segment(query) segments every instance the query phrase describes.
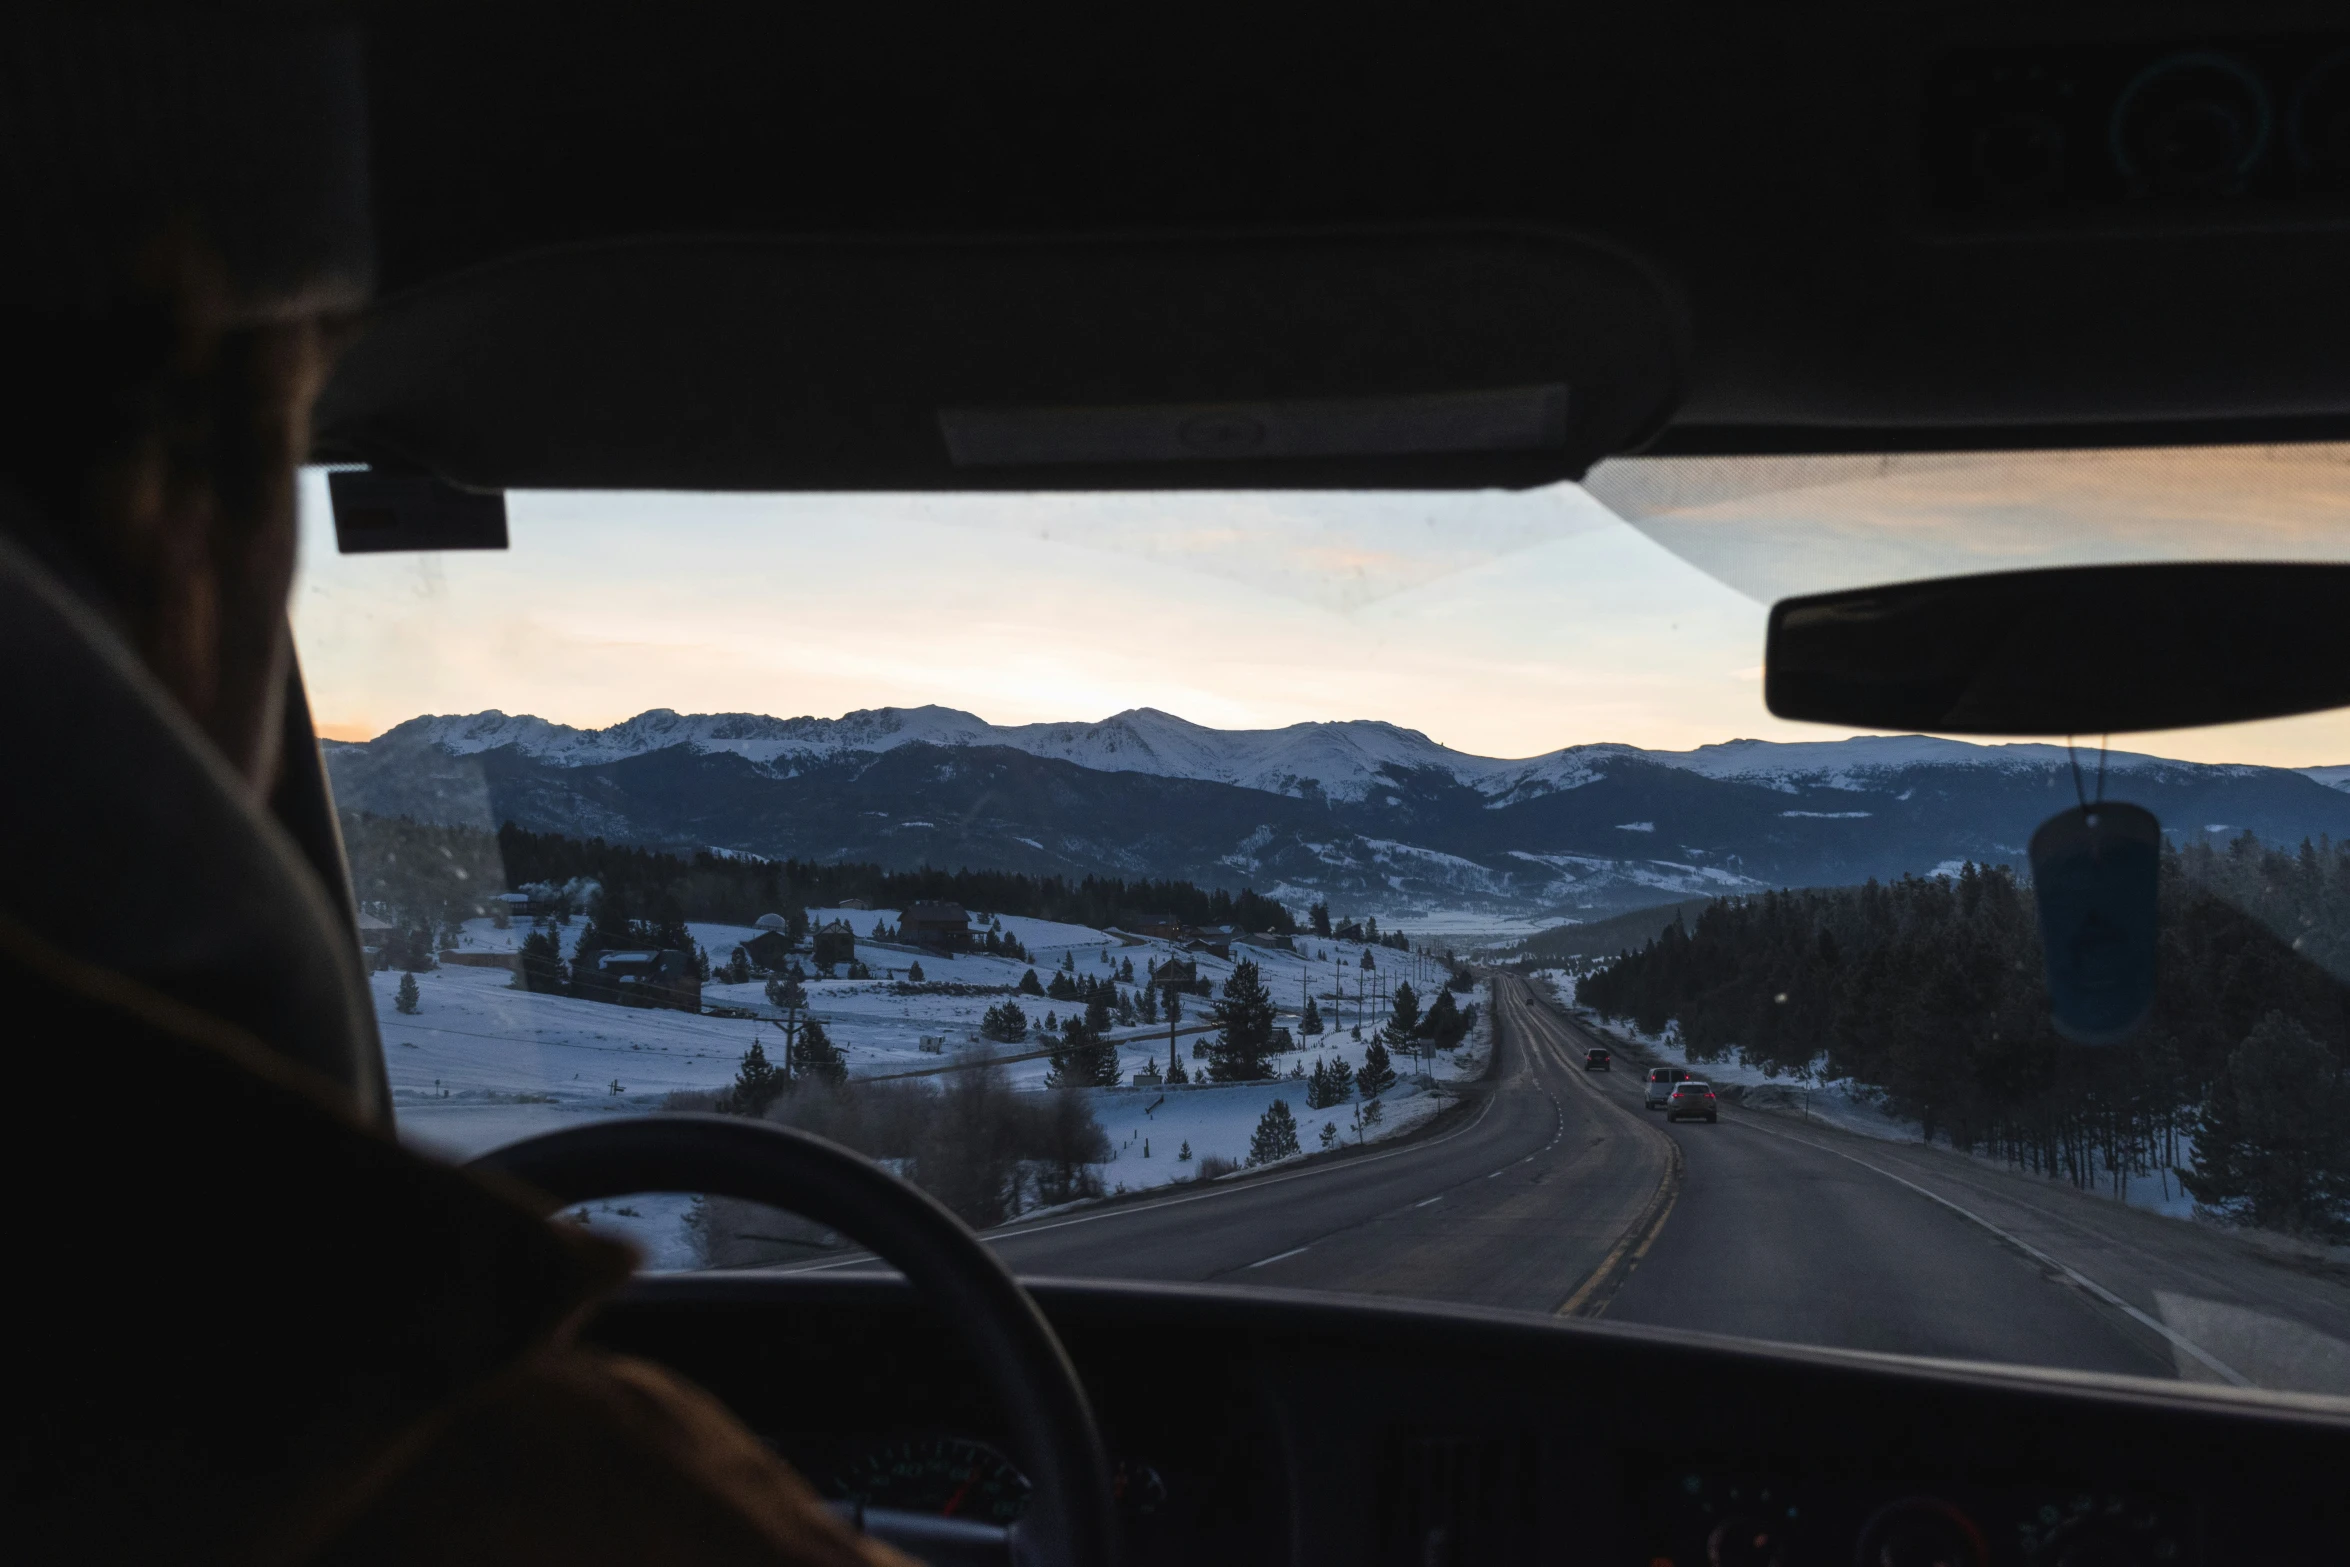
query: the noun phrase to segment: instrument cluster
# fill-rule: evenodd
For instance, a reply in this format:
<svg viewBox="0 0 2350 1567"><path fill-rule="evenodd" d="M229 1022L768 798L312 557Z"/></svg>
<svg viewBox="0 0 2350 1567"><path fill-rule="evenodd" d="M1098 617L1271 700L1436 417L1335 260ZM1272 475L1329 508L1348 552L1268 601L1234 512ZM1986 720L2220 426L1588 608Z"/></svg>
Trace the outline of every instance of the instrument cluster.
<svg viewBox="0 0 2350 1567"><path fill-rule="evenodd" d="M1758 1469L1685 1464L1659 1467L1642 1489L1638 1509L1647 1567L2186 1567L2195 1560L2192 1506L2186 1500L2086 1489L1968 1485L1890 1491L1872 1482L1834 1483Z"/></svg>

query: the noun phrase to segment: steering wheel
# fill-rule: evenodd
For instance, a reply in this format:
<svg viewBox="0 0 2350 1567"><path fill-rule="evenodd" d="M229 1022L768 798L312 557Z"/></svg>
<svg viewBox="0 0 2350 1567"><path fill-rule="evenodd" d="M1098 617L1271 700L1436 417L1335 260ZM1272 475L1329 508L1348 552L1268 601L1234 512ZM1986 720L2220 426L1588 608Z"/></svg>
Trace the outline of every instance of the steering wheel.
<svg viewBox="0 0 2350 1567"><path fill-rule="evenodd" d="M1038 1308L1002 1263L964 1224L931 1197L867 1159L814 1136L768 1123L723 1116L674 1114L628 1118L540 1135L482 1155L471 1163L524 1182L562 1207L592 1199L663 1190L723 1195L779 1207L828 1226L895 1266L961 1338L1010 1420L1013 1453L1031 1482L1031 1511L1007 1531L975 1523L866 1509L853 1514L860 1527L933 1562L1006 1560L1046 1567L1115 1567L1117 1532L1108 1461L1077 1373Z"/></svg>

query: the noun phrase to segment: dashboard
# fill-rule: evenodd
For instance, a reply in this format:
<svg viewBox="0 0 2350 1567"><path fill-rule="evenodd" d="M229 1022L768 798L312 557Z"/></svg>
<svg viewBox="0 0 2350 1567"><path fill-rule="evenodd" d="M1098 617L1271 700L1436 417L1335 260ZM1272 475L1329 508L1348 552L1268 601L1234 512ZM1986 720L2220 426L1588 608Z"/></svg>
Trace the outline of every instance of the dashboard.
<svg viewBox="0 0 2350 1567"><path fill-rule="evenodd" d="M1574 1562L1660 1567L2183 1567L2341 1559L2339 1475L2350 1471L2350 1408L2329 1400L1770 1346L1465 1309L1206 1287L1028 1281L1084 1378L1114 1463L1130 1562L1435 1567ZM995 1523L1018 1517L1028 1490L1000 1417L945 1328L895 1279L835 1275L682 1275L639 1281L594 1324L598 1342L665 1363L719 1395L826 1494L850 1502Z"/></svg>

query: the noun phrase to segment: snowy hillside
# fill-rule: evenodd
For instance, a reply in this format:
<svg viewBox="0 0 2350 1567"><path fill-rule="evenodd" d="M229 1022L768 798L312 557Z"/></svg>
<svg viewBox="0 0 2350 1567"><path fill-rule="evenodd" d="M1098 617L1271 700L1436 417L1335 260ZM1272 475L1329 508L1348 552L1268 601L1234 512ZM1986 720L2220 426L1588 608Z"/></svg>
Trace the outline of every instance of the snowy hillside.
<svg viewBox="0 0 2350 1567"><path fill-rule="evenodd" d="M371 975L401 1138L443 1157L464 1158L536 1133L614 1116L657 1113L674 1093L713 1092L730 1084L751 1041L781 1053L763 983L706 986L703 1003L732 1017L632 1008L514 989L508 971L453 963L417 975L415 1012L398 1010L401 973ZM1189 953L1201 977L1220 987L1240 958L1258 962L1282 1026L1296 1030L1308 994L1331 1027L1275 1058L1276 1082L1087 1090L1113 1151L1099 1171L1105 1190L1139 1190L1190 1179L1207 1156L1245 1161L1254 1127L1276 1097L1287 1102L1310 1138L1327 1124L1351 1140L1394 1136L1421 1124L1445 1099L1404 1059L1377 1126L1356 1126L1351 1105L1308 1112L1301 1075L1322 1058L1361 1067L1367 1041L1384 1013L1382 993L1404 978L1432 997L1444 970L1431 959L1356 943L1306 938L1295 951L1242 945L1230 960ZM1179 954L1173 946L1075 925L1001 915L1000 926L1030 949L1033 963L974 953L944 956L861 939L873 922L896 922L901 911L812 909L813 919L847 918L861 931L856 954L875 974L872 980L808 980L810 1014L823 1022L855 1079L933 1078L970 1054L1001 1059L1015 1091L1043 1091L1050 1066L1041 1029L1016 1044L990 1044L979 1035L980 1018L1031 968L1048 977L1066 961L1077 974L1114 979L1125 962L1139 972ZM697 1266L685 1198L656 1196L602 1204L591 1217L640 1245L655 1268ZM1167 1061L1171 1042L1190 1071L1203 1067L1193 1052L1206 1033L1207 1003L1196 999L1172 1042L1165 1023L1111 1028L1125 1076ZM482 954L512 952L528 929L468 923L462 950ZM1457 1054L1429 1061L1436 1084L1482 1071L1484 1027ZM720 961L754 928L695 923L693 938ZM1071 1004L1019 995L1033 1023L1080 1010ZM930 990L902 984L912 961L921 962ZM586 927L578 921L557 933L567 952Z"/></svg>

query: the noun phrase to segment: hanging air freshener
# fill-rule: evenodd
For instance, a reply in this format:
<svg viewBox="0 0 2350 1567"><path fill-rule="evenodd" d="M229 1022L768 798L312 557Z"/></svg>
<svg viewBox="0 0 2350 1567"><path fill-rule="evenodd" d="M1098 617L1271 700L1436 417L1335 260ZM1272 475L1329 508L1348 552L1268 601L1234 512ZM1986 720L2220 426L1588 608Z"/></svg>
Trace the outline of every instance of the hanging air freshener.
<svg viewBox="0 0 2350 1567"><path fill-rule="evenodd" d="M2060 813L2042 824L2030 840L2030 853L2053 1024L2064 1038L2087 1046L2121 1042L2141 1027L2153 1005L2156 976L2156 889L2161 832L2157 819L2143 807L2102 800Z"/></svg>

